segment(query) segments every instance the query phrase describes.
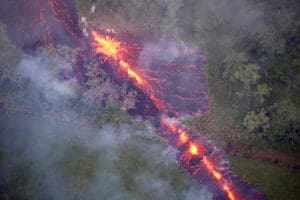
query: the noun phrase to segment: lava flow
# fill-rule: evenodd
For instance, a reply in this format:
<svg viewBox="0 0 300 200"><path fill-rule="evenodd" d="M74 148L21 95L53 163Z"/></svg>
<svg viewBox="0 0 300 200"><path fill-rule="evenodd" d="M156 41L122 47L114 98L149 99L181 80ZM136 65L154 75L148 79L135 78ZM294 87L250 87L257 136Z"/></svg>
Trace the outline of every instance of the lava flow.
<svg viewBox="0 0 300 200"><path fill-rule="evenodd" d="M262 192L233 174L229 171L229 163L224 153L204 137L197 136L175 120L186 115L200 114L207 111L209 102L203 69L201 70L204 58L203 53L198 49L190 48L173 38L162 38L155 42L145 42L136 41L132 38L115 34L115 32L110 30L102 31L90 30L91 38L83 40L81 32L77 24L78 22L74 1L70 0L16 0L10 0L0 4L0 15L4 23L11 24L7 28L11 40L18 46L26 50L34 50L39 46L50 44L63 44L72 45L85 40L87 48L80 52L89 58L93 56L100 60L98 65L112 74L112 80L117 83L126 80L129 87L136 90L140 101L139 101L136 109L127 111L133 115L138 115L150 120L160 135L166 139L170 145L177 150L177 160L181 167L185 168L191 176L199 182L204 182L213 193L215 199L228 199L232 200L243 199L266 199ZM79 72L84 70L84 60L73 65L76 76L81 84L85 79Z"/></svg>
<svg viewBox="0 0 300 200"><path fill-rule="evenodd" d="M206 111L208 107L208 97L206 94L206 88L203 82L203 74L199 68L202 58L200 50L191 50L187 51L183 46L179 46L180 51L176 59L167 64L161 62L166 60L157 55L155 59L145 64L132 59L133 55L138 55L147 54L147 47L143 48L136 43L131 44L118 40L115 34L109 32L97 31L91 30L92 40L91 45L95 51L95 55L100 55L101 63L104 60L110 62L113 69L121 74L120 77L125 76L132 80L135 86L150 98L158 110L154 124L160 135L167 139L170 145L178 150L177 160L180 165L188 171L190 175L198 181L209 185L209 189L213 192L215 199L228 199L232 200L243 199L265 199L263 193L244 181L231 174L229 170L229 163L223 151L216 148L213 144L203 137L196 136L186 129L173 118L182 116L185 114L202 113ZM168 42L164 45L168 50ZM138 52L145 48L146 52ZM161 50L160 54L168 53ZM138 63L142 65L137 67Z"/></svg>
<svg viewBox="0 0 300 200"><path fill-rule="evenodd" d="M81 36L81 32L78 26L78 21L75 3L71 0L29 0L10 0L8 1L0 1L0 16L2 23L9 24L7 27L8 36L14 44L29 52L36 49L37 47L49 44L55 45L58 44L66 44L72 46L76 40L78 42Z"/></svg>
<svg viewBox="0 0 300 200"><path fill-rule="evenodd" d="M101 59L110 61L115 71L124 76L124 74L132 80L136 86L148 96L160 111L158 112L168 114L166 115L177 117L188 114L202 113L208 110L208 100L206 84L203 82L204 73L194 64L196 63L200 65L203 60L203 54L198 50L189 50L183 45L178 44L174 41L170 42L162 41L166 50L165 52L161 50L160 55L155 55L151 47L147 48L141 46L137 43L122 42L113 37L115 35L102 32L91 31L93 39L91 44L94 48L96 54L102 54ZM169 47L177 44L176 49L178 56L170 63L166 63L164 57L160 56L170 54L168 49ZM143 57L150 54L156 57L147 63L141 63L145 60ZM140 57L139 61L136 60Z"/></svg>

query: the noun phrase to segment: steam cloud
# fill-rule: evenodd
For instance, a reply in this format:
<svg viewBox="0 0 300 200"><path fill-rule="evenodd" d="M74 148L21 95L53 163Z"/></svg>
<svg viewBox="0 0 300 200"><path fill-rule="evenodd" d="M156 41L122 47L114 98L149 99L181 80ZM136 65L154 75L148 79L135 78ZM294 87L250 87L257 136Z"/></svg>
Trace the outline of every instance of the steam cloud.
<svg viewBox="0 0 300 200"><path fill-rule="evenodd" d="M155 42L148 42L144 44L143 49L140 55L139 59L140 65L146 67L150 67L153 61L159 59L163 62L170 63L174 61L178 58L182 57L189 54L192 50L181 41L175 41L170 40L167 38L162 38ZM196 63L195 59L194 61L189 61L192 63Z"/></svg>
<svg viewBox="0 0 300 200"><path fill-rule="evenodd" d="M40 57L35 57L27 56L21 60L17 67L17 71L19 71L22 76L29 79L34 83L38 90L43 91L47 99L52 99L58 96L70 97L75 95L74 87L75 81L74 79L63 81L59 81L57 72L55 70L49 71L50 67L47 68L47 60L44 60ZM66 62L59 66L58 66L61 70L65 69L70 71L72 69L70 65ZM56 66L52 66L53 68Z"/></svg>
<svg viewBox="0 0 300 200"><path fill-rule="evenodd" d="M151 129L137 129L133 126L125 125L115 128L108 124L99 129L95 129L67 123L61 124L53 120L48 120L11 112L0 113L0 143L1 161L0 188L4 191L10 191L17 180L26 181L18 184L14 190L22 191L13 193L16 198L41 199L56 199L60 200L71 199L111 199L115 200L124 199L185 199L189 200L200 199L211 199L212 195L206 190L205 186L196 184L185 172L181 170L176 162L176 150L172 148L155 136ZM72 70L68 62L60 62L60 65L53 65L54 61L50 58L46 58L40 55L34 57L26 55L18 64L15 71L16 75L30 80L34 87L30 89L42 94L56 106L64 106L59 97L70 98L76 97L75 80L71 79L62 81L57 78L60 70ZM20 175L15 174L22 170ZM40 98L36 96L31 98Z"/></svg>
<svg viewBox="0 0 300 200"><path fill-rule="evenodd" d="M67 124L59 125L55 122L26 116L11 114L0 115L1 131L0 137L1 145L1 151L5 157L4 162L5 164L1 174L1 187L6 187L5 183L12 181L15 177L13 171L15 167L23 168L27 173L20 176L27 176L28 183L24 186L25 194L31 199L117 199L144 199L148 198L153 199L185 199L190 200L199 199L210 199L211 197L203 185L193 184L193 180L189 179L187 175L183 176L182 182L177 182L178 186L174 188L172 178L176 177L169 171L179 170L175 160L175 151L162 142L154 142L155 135L149 131L138 131L124 124L119 128L114 128L109 124L100 129L94 129ZM132 160L127 160L123 157L129 156ZM73 166L72 161L77 160Z"/></svg>
<svg viewBox="0 0 300 200"><path fill-rule="evenodd" d="M0 137L1 161L0 188L6 188L8 183L14 178L12 166L22 166L22 162L31 163L31 172L29 176L30 182L25 188L26 194L35 199L84 199L139 199L125 188L122 178L122 174L119 168L114 163L119 161L125 146L134 146L136 136L141 137L151 133L143 134L129 128L120 129L112 128L109 124L100 130L67 125L62 125L25 116L16 116L12 114L0 114ZM202 8L208 8L215 14L233 22L234 28L239 29L251 34L255 37L263 37L263 33L278 34L278 30L274 31L258 29L252 31L252 24L257 23L263 24L259 27L266 27L263 14L260 10L252 8L246 1L231 0L230 3L216 0L205 0L200 4L208 4ZM50 99L59 95L70 97L74 95L73 80L62 82L58 80L55 72L48 70L40 57L26 57L18 64L18 69L22 76L29 78ZM143 191L142 194L155 194L160 199L186 199L190 200L199 199L210 199L211 195L203 187L196 184L188 184L190 180L184 183L184 188L178 194L167 180L148 174L152 171L146 170L136 174L133 179L137 186L138 191ZM96 172L81 191L76 188L76 184L82 184L72 177L61 176L62 170L57 163L74 143L93 152L97 152L97 158L98 162ZM163 61L172 62L179 56L181 51L188 51L185 46L175 46L162 39L158 42L146 44L140 58L141 66L149 67L153 59L159 56ZM153 164L157 175L162 171L156 165L172 166L175 162L175 151L163 145L150 144L145 147L138 147L136 152L143 151L148 156L149 162ZM224 33L223 42L231 45L221 45L215 48L214 44L206 43L206 47L218 49L224 46L229 49L222 49L223 52L231 52L234 45L235 37ZM175 18L170 29L177 30ZM169 53L161 55L161 49L165 49ZM35 176L41 172L43 178L37 179ZM91 9L91 13L95 13L95 5ZM129 20L123 17L127 27ZM61 67L67 69L70 67L66 65ZM180 5L179 0L174 3ZM281 26L288 26L286 23ZM41 181L37 184L36 180ZM159 14L154 12L160 18Z"/></svg>

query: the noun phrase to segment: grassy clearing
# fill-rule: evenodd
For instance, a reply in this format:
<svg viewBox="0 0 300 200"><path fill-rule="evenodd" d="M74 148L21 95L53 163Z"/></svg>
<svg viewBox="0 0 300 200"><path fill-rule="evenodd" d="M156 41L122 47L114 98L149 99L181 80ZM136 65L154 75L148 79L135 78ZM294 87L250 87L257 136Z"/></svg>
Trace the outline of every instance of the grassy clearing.
<svg viewBox="0 0 300 200"><path fill-rule="evenodd" d="M260 161L238 157L231 156L230 159L232 171L236 173L240 176L259 188L267 195L268 199L277 200L283 200L281 199L290 200L294 200L299 199L300 195L300 170L293 169L285 167L281 167L276 165L267 163Z"/></svg>

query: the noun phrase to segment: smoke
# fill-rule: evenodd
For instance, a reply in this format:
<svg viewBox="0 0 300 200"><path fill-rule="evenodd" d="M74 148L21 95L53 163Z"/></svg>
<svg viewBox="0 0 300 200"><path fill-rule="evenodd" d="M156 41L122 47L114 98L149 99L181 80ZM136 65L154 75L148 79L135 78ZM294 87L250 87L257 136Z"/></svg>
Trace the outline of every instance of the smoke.
<svg viewBox="0 0 300 200"><path fill-rule="evenodd" d="M14 199L56 199L60 200L71 199L139 199L198 199L199 195L206 199L210 199L212 195L206 190L205 186L196 184L176 163L176 151L155 135L152 130L145 128L141 129L124 124L116 128L108 124L99 129L94 129L66 123L61 123L65 118L72 119L72 107L66 107L64 99L72 99L77 97L76 88L76 81L71 77L65 80L59 80L60 71L68 71L72 72L72 68L65 59L54 56L46 56L37 52L36 56L25 55L16 68L14 81L20 81L16 84L21 84L29 80L30 86L21 87L29 91L18 91L30 94L22 96L22 105L32 101L34 105L41 103L43 108L48 102L58 108L46 113L53 119L44 119L9 111L0 115L0 150L1 154L0 193ZM10 91L9 97L7 101L11 103L17 99L16 94ZM37 108L33 106L30 110L34 112ZM46 98L41 100L41 95ZM60 119L57 123L54 119ZM59 113L63 110L64 114Z"/></svg>
<svg viewBox="0 0 300 200"><path fill-rule="evenodd" d="M156 41L148 42L147 42L143 45L143 49L141 53L140 52L139 61L140 65L144 67L150 67L154 60L160 60L165 63L169 63L173 62L177 59L186 56L190 55L195 50L190 47L189 47L181 41L176 41L173 39L169 39L165 37L166 38L161 38ZM189 60L190 63L192 63L196 64L196 57L191 57L192 60Z"/></svg>
<svg viewBox="0 0 300 200"><path fill-rule="evenodd" d="M164 37L154 40L145 42L138 58L139 71L141 71L146 79L149 85L153 86L153 88L160 88L153 91L154 95L168 104L168 108L162 111L172 113L178 116L187 116L193 114L201 114L207 111L208 106L207 86L205 81L204 68L205 57L202 51L199 49L186 44L182 41L169 37Z"/></svg>
<svg viewBox="0 0 300 200"><path fill-rule="evenodd" d="M7 193L13 197L22 197L28 199L116 199L186 199L190 200L197 199L210 199L211 195L203 185L199 185L189 178L187 174L178 167L175 158L176 152L161 141L148 129L139 130L127 125L122 125L117 129L108 124L101 129L96 129L68 124L58 124L54 121L40 119L18 114L7 113L0 115L1 130L0 134L1 152L1 192L10 191L11 187L16 187L15 193ZM22 173L17 177L17 172L21 169ZM15 184L16 178L21 182Z"/></svg>
<svg viewBox="0 0 300 200"><path fill-rule="evenodd" d="M207 193L203 188L199 190L199 188L195 187L191 186L185 194L184 197L185 200L196 200L196 199L200 200L204 200L211 199L211 194Z"/></svg>
<svg viewBox="0 0 300 200"><path fill-rule="evenodd" d="M83 23L84 27L82 31L83 31L83 33L87 38L89 35L89 33L87 29L88 21L87 23L87 18L85 17L81 17L81 23Z"/></svg>
<svg viewBox="0 0 300 200"><path fill-rule="evenodd" d="M101 3L96 4L97 8L90 19L88 19L91 24L100 27L112 27L119 32L124 31L132 34L141 36L148 35L174 35L194 44L198 45L208 51L213 59L217 60L216 56L222 56L222 54L229 56L235 52L233 50L245 52L246 48L237 49L245 39L251 39L250 43L254 44L256 42L260 43L262 50L270 54L278 53L282 53L286 44L284 38L286 33L292 29L299 9L299 4L296 0L264 2L243 0L224 0L221 2L217 0L195 0L158 1L138 1L132 0L126 1L114 0L106 3L100 6ZM89 8L95 3L86 3Z"/></svg>
<svg viewBox="0 0 300 200"><path fill-rule="evenodd" d="M210 199L211 197L203 185L196 184L188 178L186 173L180 170L175 161L176 151L155 137L153 133L148 131L142 132L124 125L117 128L108 125L101 129L94 129L67 124L60 124L56 122L15 114L0 114L1 132L0 136L1 162L0 184L1 192L16 191L25 191L21 193L6 194L19 199L17 195L24 195L29 199L174 199ZM139 6L137 1L130 1L136 3L126 3L122 12L114 17L110 16L106 19L120 20L120 29L129 30L154 30L161 24L160 31L167 25L167 30L176 34L184 27L183 22L194 23L193 32L201 33L196 38L195 43L205 42L208 47L224 53L235 46L236 35L231 35L230 32L220 33L214 38L203 37L206 30L213 30L222 26L223 20L232 23L232 28L237 30L241 28L241 32L262 38L270 29L264 28L263 12L251 6L245 1L189 1L183 5L183 1L178 0L171 3L166 1L156 7L152 6L147 7L147 12L137 9L143 7L142 2ZM192 92L196 91L206 91L206 84L203 83L202 74L195 74L195 70L181 70L180 66L176 67L178 73L171 78L168 71L175 69L154 64L169 63L182 59L188 59L190 65L197 64L198 56L189 57L191 49L182 43L174 42L166 38L162 38L155 42L145 43L144 48L140 55L139 62L144 68L160 67L159 71L173 82ZM21 61L17 68L21 76L31 80L35 87L49 100L62 96L67 98L76 96L73 79L62 81L58 80L58 70L47 65L44 58L27 56ZM178 106L178 110L183 112L187 110L176 97L166 101ZM188 102L189 109L195 111L201 111L206 109L206 105L199 107ZM56 28L53 35L65 35L65 30ZM94 15L102 10L93 6L89 12ZM199 95L197 102L207 102L206 95ZM58 69L70 70L70 66L65 62ZM20 174L22 183L16 183L20 177L15 173L20 169L24 171ZM167 87L166 93L162 94L162 99L171 94ZM95 17L100 23L113 24L108 20L99 20ZM89 19L82 18L85 28ZM195 12L188 12L191 8L195 8ZM65 41L64 37L60 38L56 41ZM214 20L209 20L211 16L215 16ZM29 41L29 46L36 41ZM226 48L219 48L225 43ZM260 25L252 29L255 24ZM37 35L44 35L45 31Z"/></svg>
<svg viewBox="0 0 300 200"><path fill-rule="evenodd" d="M94 13L96 9L96 5L92 5L90 9L90 14L93 14Z"/></svg>
<svg viewBox="0 0 300 200"><path fill-rule="evenodd" d="M54 65L49 66L50 60L44 59L40 57L25 56L17 66L17 72L19 72L21 76L28 79L36 86L37 90L42 91L45 96L48 100L62 96L67 97L71 97L75 95L74 85L76 81L75 79L71 79L63 81L58 80L58 71L56 67L59 67L59 70L71 70L72 68L68 62L62 63L58 66L52 66Z"/></svg>

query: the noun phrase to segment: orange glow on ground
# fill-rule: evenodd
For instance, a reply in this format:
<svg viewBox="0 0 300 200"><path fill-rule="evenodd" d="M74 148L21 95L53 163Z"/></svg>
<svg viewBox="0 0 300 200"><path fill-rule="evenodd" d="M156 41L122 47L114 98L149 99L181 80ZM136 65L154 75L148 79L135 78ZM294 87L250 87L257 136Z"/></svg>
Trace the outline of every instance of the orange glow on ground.
<svg viewBox="0 0 300 200"><path fill-rule="evenodd" d="M132 78L138 82L139 84L143 84L143 81L141 77L135 72L131 69L129 64L122 60L120 60L120 64L123 69L123 70L127 71L128 76L131 78Z"/></svg>
<svg viewBox="0 0 300 200"><path fill-rule="evenodd" d="M186 133L183 131L178 132L180 133L179 137L179 141L182 143L186 143L188 141L188 137Z"/></svg>
<svg viewBox="0 0 300 200"><path fill-rule="evenodd" d="M189 148L189 152L193 155L198 155L199 154L198 147L193 143L191 143Z"/></svg>
<svg viewBox="0 0 300 200"><path fill-rule="evenodd" d="M96 31L92 31L92 35L95 41L91 44L96 48L96 53L100 53L115 61L120 64L121 69L140 86L141 86L150 98L154 102L157 107L161 108L165 103L158 99L153 95L153 90L149 84L144 77L140 76L134 69L122 56L122 51L124 50L121 46L121 42L109 36L104 36L100 34L99 35ZM202 157L202 161L205 167L214 179L225 193L230 200L237 200L227 183L227 181L220 173L216 171L213 162L209 161L207 157L202 155L202 152L200 152L201 145L195 141L191 141L189 135L176 124L170 121L167 118L163 117L161 119L162 124L166 127L168 127L169 131L165 131L169 134L176 133L176 141L182 144L188 142L189 146L187 153L188 159L190 159L191 155L194 156Z"/></svg>
<svg viewBox="0 0 300 200"><path fill-rule="evenodd" d="M177 125L176 127L175 123L170 122L166 117L162 117L161 119L163 124L169 128L170 128L172 132L177 132L178 130Z"/></svg>
<svg viewBox="0 0 300 200"><path fill-rule="evenodd" d="M108 36L102 36L96 32L94 31L92 31L92 35L94 39L97 44L96 51L97 53L101 53L107 56L114 57L116 57L118 52L120 48L121 43L118 41Z"/></svg>
<svg viewBox="0 0 300 200"><path fill-rule="evenodd" d="M215 168L214 164L205 156L203 156L202 159L203 164L208 171L221 188L226 194L228 199L231 200L237 200L238 198L234 196L234 194L232 190L227 183L227 180L223 177L221 173L218 172ZM176 132L178 133L177 138L178 141L182 142L184 141L189 142L189 146L188 153L193 156L197 156L201 157L202 156L199 151L199 144L196 142L192 142L189 137L187 133L176 125L177 124L170 121L163 117L162 120L163 124L167 126L171 131ZM191 159L185 156L183 157L189 159Z"/></svg>
<svg viewBox="0 0 300 200"><path fill-rule="evenodd" d="M216 179L220 180L222 178L221 174L214 170L214 167L212 163L208 160L206 156L203 157L203 162L207 168L213 175Z"/></svg>
<svg viewBox="0 0 300 200"><path fill-rule="evenodd" d="M224 184L222 188L227 194L227 197L231 200L235 200L236 199L230 189L228 185L226 184Z"/></svg>
<svg viewBox="0 0 300 200"><path fill-rule="evenodd" d="M125 71L129 77L135 80L138 84L143 85L145 84L145 81L134 71L130 65L130 64L123 60L121 55L122 49L121 42L117 41L116 39L112 38L109 36L104 36L100 34L99 35L96 31L92 31L92 35L94 39L93 45L96 49L96 53L99 53L103 54L108 57L114 59L119 60L119 63L123 71Z"/></svg>

